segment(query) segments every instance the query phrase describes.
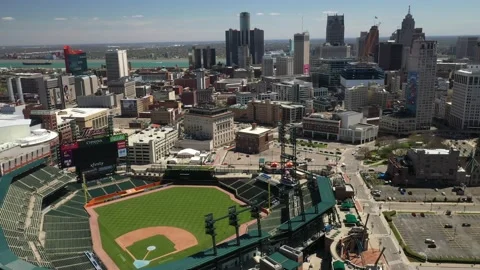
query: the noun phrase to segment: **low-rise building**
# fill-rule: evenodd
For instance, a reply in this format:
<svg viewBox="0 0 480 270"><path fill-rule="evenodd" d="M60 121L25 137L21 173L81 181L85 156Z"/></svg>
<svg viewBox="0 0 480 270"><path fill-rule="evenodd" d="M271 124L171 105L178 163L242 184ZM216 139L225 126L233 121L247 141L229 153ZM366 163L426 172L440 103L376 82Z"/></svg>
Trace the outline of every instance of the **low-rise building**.
<svg viewBox="0 0 480 270"><path fill-rule="evenodd" d="M404 186L425 186L432 187L451 186L463 184L469 184L470 180L470 175L462 168L458 166L459 163L460 151L453 149L410 149L405 156L401 156L391 157L388 161L387 175L392 179L392 184Z"/></svg>
<svg viewBox="0 0 480 270"><path fill-rule="evenodd" d="M112 80L108 81L108 88L109 92L117 94L123 94L125 98L132 98L136 96L136 90L135 81L131 79L128 77L124 77L117 80Z"/></svg>
<svg viewBox="0 0 480 270"><path fill-rule="evenodd" d="M128 143L128 158L130 163L136 165L152 164L157 163L163 158L168 156L170 150L178 139L178 130L171 127L163 127L159 128L148 128L138 133L129 136Z"/></svg>
<svg viewBox="0 0 480 270"><path fill-rule="evenodd" d="M253 123L251 127L243 129L237 132L235 141L236 143L236 151L248 154L257 154L269 149L270 144L273 140L273 135L268 128L264 128L258 127L256 123Z"/></svg>
<svg viewBox="0 0 480 270"><path fill-rule="evenodd" d="M248 104L248 102L254 99L255 99L256 95L255 93L247 92L237 92L235 93L236 99L236 103L239 104L244 105Z"/></svg>
<svg viewBox="0 0 480 270"><path fill-rule="evenodd" d="M209 140L213 140L213 148L232 143L235 139L234 134L234 122L233 113L226 108L200 107L190 108L190 111L184 115L184 132L187 139L191 139L204 141Z"/></svg>
<svg viewBox="0 0 480 270"><path fill-rule="evenodd" d="M330 113L326 112L320 113L314 113L306 117L304 117L302 123L304 136L313 138L342 141L350 143L359 143L361 144L375 140L378 135L378 126L366 124L366 120L363 116L363 113L360 113L352 111L345 111L347 112Z"/></svg>

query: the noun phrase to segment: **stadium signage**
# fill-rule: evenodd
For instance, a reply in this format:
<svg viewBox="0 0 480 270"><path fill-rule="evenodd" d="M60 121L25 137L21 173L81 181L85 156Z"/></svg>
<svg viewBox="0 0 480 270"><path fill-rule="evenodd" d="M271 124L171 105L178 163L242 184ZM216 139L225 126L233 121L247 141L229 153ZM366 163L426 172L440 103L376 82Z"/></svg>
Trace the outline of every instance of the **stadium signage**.
<svg viewBox="0 0 480 270"><path fill-rule="evenodd" d="M95 137L98 136L103 136L107 134L107 129L94 129L90 127L86 127L88 128L84 128L82 132L79 137L82 139Z"/></svg>
<svg viewBox="0 0 480 270"><path fill-rule="evenodd" d="M85 142L85 145L90 145L88 146L101 144L105 143L105 140L103 139L98 139L96 140L90 140Z"/></svg>
<svg viewBox="0 0 480 270"><path fill-rule="evenodd" d="M93 163L89 166L92 168L95 168L103 166L104 162L98 162L97 163Z"/></svg>

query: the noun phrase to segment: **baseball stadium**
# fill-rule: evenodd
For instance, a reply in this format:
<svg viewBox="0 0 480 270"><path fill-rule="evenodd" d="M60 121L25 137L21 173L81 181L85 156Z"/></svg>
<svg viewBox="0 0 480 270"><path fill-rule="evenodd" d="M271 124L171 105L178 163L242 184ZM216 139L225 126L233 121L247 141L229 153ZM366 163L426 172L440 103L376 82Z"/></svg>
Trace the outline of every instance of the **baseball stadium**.
<svg viewBox="0 0 480 270"><path fill-rule="evenodd" d="M216 174L214 168L206 166L170 167L161 174L141 174L128 171L118 171L116 166L124 152L121 148L128 144L126 137L113 135L105 138L94 139L60 147L57 155L42 155L20 164L13 164L7 174L2 170L0 181L0 268L16 270L45 269L221 269L247 269L254 266L254 257L261 256L291 269L301 265L303 254L316 250L323 241L323 227L337 218L334 208L335 200L329 178L310 174L295 189L272 181L267 174L258 174L252 177L231 177ZM72 165L76 168L75 173L65 168ZM294 255L285 257L285 252Z"/></svg>

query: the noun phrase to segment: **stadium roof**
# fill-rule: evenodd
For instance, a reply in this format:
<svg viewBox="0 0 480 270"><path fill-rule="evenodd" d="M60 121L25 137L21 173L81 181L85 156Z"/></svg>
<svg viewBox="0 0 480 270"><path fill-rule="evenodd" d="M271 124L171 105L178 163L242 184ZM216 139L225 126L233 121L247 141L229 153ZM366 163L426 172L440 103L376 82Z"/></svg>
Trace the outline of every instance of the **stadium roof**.
<svg viewBox="0 0 480 270"><path fill-rule="evenodd" d="M305 209L305 219L304 221L301 214L291 219L290 221L292 232L298 229L326 212L330 209L335 206L336 202L331 184L329 178L321 176L318 176L317 181L320 198L321 201L317 204L318 209L318 213L315 213L315 205L309 208ZM279 230L289 230L289 226L288 221L279 226Z"/></svg>
<svg viewBox="0 0 480 270"><path fill-rule="evenodd" d="M281 264L283 269L288 270L293 270L298 269L298 268L300 265L301 264L297 262L286 257L282 254L280 252L276 252L268 256L268 257L278 263Z"/></svg>

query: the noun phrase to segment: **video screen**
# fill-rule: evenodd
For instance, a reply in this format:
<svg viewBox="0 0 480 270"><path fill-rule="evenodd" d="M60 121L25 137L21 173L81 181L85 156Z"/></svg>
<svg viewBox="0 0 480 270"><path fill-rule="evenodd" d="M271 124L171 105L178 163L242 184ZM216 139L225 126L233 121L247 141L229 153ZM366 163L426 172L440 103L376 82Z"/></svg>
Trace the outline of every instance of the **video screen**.
<svg viewBox="0 0 480 270"><path fill-rule="evenodd" d="M124 140L118 141L112 138L114 137L105 137L103 138L76 142L76 143L61 146L62 168L75 167L81 181L84 176L86 180L97 179L115 171L119 156L124 158L127 154L126 143Z"/></svg>

